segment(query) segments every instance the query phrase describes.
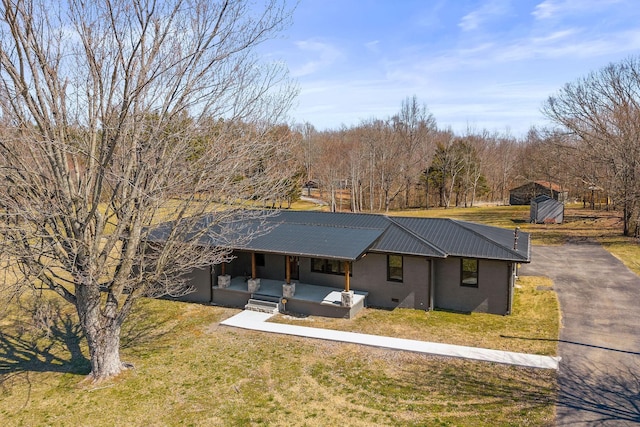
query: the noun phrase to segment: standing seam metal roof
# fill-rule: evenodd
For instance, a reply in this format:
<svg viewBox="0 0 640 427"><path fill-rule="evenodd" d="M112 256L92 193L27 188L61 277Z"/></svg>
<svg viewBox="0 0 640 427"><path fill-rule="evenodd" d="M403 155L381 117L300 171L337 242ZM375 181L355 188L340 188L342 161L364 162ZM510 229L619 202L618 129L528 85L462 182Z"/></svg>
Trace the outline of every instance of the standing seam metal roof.
<svg viewBox="0 0 640 427"><path fill-rule="evenodd" d="M252 219L216 225L200 243L204 245L228 246L233 249L353 261L358 259L368 252L411 255L439 258L453 256L523 262L530 262L530 242L528 233L519 233L518 248L514 249L514 230L463 221L439 218L391 217L375 214L335 213L308 211L286 211L261 219ZM227 234L242 234L262 227L263 231L251 240L233 245L234 238L228 238ZM173 226L169 223L160 226L151 233L158 241ZM216 223L210 217L198 222L204 224Z"/></svg>
<svg viewBox="0 0 640 427"><path fill-rule="evenodd" d="M524 262L529 262L529 233L519 233L519 250L513 250L514 240L514 231L497 227L457 220L442 218L420 218L398 217L397 221L424 238L450 256L455 256L490 259L509 260Z"/></svg>

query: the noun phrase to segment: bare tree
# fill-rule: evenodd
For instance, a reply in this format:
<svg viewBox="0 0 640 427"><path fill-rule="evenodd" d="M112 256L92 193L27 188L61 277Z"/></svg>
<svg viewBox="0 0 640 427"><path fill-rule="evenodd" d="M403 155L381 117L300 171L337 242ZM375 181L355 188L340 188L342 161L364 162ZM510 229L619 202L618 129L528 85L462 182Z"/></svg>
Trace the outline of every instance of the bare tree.
<svg viewBox="0 0 640 427"><path fill-rule="evenodd" d="M623 235L640 235L640 64L640 59L631 57L619 63L611 64L572 83L567 83L556 95L550 96L542 110L547 116L576 136L584 143L582 149L589 153L599 162L606 164L610 178L610 187L615 204L623 208Z"/></svg>
<svg viewBox="0 0 640 427"><path fill-rule="evenodd" d="M499 159L496 170L498 174L495 187L497 188L496 194L499 194L499 199L501 203L508 203L509 197L508 191L514 183L514 176L517 172L515 165L515 157L517 150L517 141L511 136L507 134L503 137L499 138L494 151L498 154L497 159Z"/></svg>
<svg viewBox="0 0 640 427"><path fill-rule="evenodd" d="M401 206L407 209L410 205L410 194L415 182L419 179L421 170L432 158L435 147L431 140L436 127L436 120L428 110L425 104L420 105L416 96L403 100L400 111L397 115L391 118L391 123L394 130L394 138L388 143L394 143L397 147L396 164L402 173L402 190L405 196Z"/></svg>
<svg viewBox="0 0 640 427"><path fill-rule="evenodd" d="M386 124L383 120L370 119L370 120L362 122L358 129L360 141L359 146L363 151L362 159L365 163L363 175L363 180L366 184L369 208L369 211L375 211L375 206L376 196L380 197L381 190L377 184L377 176L379 172L379 163L381 156L382 149L385 143L386 128ZM360 205L363 207L364 203Z"/></svg>
<svg viewBox="0 0 640 427"><path fill-rule="evenodd" d="M314 172L315 162L318 156L318 150L315 141L318 132L311 123L306 122L296 126L296 130L301 134L301 142L296 152L299 164L304 165L305 173L304 182L307 187L307 196L311 196L311 182L314 177Z"/></svg>
<svg viewBox="0 0 640 427"><path fill-rule="evenodd" d="M439 193L439 206L447 208L450 207L451 198L458 182L459 176L462 172L465 165L460 146L460 142L454 135L452 130L441 132L437 135L436 150L431 165L426 172L429 180L434 183Z"/></svg>
<svg viewBox="0 0 640 427"><path fill-rule="evenodd" d="M470 135L467 135L459 140L457 144L462 168L458 182L458 186L464 207L473 207L475 202L478 186L482 177L482 169L481 160L476 147L483 147L477 142L481 139Z"/></svg>
<svg viewBox="0 0 640 427"><path fill-rule="evenodd" d="M126 368L119 355L120 328L137 299L143 296L173 295L187 292L182 276L190 270L226 260L229 254L226 248L201 249L198 238L214 229L205 227L193 234L193 221L205 212L217 211L211 227L238 213L233 208L241 200L258 200L277 190L288 172L277 160L287 156L287 143L268 133L273 123L282 121L294 94L283 67L260 63L253 48L284 28L291 14L279 0L267 0L259 11L240 0L130 0L53 2L44 0L3 0L0 22L0 103L3 127L0 145L0 250L5 268L22 284L51 290L75 306L89 347L93 381L115 375ZM176 220L160 246L148 239L150 227L164 219Z"/></svg>

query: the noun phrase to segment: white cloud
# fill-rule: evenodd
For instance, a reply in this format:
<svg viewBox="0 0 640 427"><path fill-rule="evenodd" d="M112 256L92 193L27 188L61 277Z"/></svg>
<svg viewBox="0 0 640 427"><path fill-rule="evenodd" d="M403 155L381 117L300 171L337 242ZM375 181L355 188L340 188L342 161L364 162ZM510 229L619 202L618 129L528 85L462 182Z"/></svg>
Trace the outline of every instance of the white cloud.
<svg viewBox="0 0 640 427"><path fill-rule="evenodd" d="M636 30L622 31L605 35L586 36L580 31L572 29L552 33L547 36L520 40L505 46L494 54L493 59L500 62L510 62L533 58L564 58L587 59L636 52L640 49L640 29Z"/></svg>
<svg viewBox="0 0 640 427"><path fill-rule="evenodd" d="M342 55L341 51L331 44L310 40L300 41L295 43L298 49L304 53L310 53L315 56L301 65L292 68L291 73L293 77L299 77L309 75L336 62Z"/></svg>
<svg viewBox="0 0 640 427"><path fill-rule="evenodd" d="M569 60L606 58L616 55L631 54L640 50L640 28L636 29L605 34L590 34L583 28L568 28L534 37L525 37L503 42L499 40L487 41L435 54L428 54L417 52L402 56L387 63L387 73L390 78L400 78L407 81L423 82L433 75L465 70L469 71L490 68L500 64L516 64L529 60L541 60L562 59Z"/></svg>
<svg viewBox="0 0 640 427"><path fill-rule="evenodd" d="M490 0L485 3L479 8L462 17L462 18L458 25L463 31L469 31L477 29L488 20L494 17L504 15L509 9L508 1L500 0Z"/></svg>
<svg viewBox="0 0 640 427"><path fill-rule="evenodd" d="M555 16L562 8L560 3L556 0L546 0L541 3L537 5L532 13L537 19L547 19Z"/></svg>
<svg viewBox="0 0 640 427"><path fill-rule="evenodd" d="M560 41L576 34L580 31L576 29L566 29L564 30L556 31L546 35L542 37L535 37L531 39L531 43L537 45Z"/></svg>
<svg viewBox="0 0 640 427"><path fill-rule="evenodd" d="M364 45L367 50L374 53L378 53L380 52L379 45L379 40L375 40L370 42L369 42Z"/></svg>
<svg viewBox="0 0 640 427"><path fill-rule="evenodd" d="M367 39L351 39L333 31L325 40L317 37L298 43L289 63L294 75L300 76L301 90L297 119L309 121L320 129L337 128L342 123L349 126L372 117L385 118L395 114L405 96L415 95L428 106L441 127L450 127L462 132L470 123L480 128L503 130L508 127L516 133L526 133L530 125L543 123L540 107L546 98L565 83L620 58L640 51L640 26L636 25L638 13L632 6L639 0L537 0L537 6L515 7L517 0L483 0L474 2L478 7L450 25L449 15L423 13L430 25L425 29L422 18L416 15L420 32L403 21L402 28L395 30L381 28ZM385 35L392 32L400 38L404 29L410 36L394 46Z"/></svg>
<svg viewBox="0 0 640 427"><path fill-rule="evenodd" d="M546 0L537 5L532 13L535 18L541 20L552 19L556 19L577 13L590 12L609 8L625 0ZM637 7L637 5L631 5L631 7Z"/></svg>

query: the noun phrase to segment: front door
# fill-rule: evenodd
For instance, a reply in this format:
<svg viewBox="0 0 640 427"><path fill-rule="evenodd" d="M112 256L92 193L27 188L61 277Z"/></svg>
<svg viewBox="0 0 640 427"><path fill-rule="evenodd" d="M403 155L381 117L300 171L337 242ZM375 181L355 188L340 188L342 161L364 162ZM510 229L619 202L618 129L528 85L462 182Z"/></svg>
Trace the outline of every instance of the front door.
<svg viewBox="0 0 640 427"><path fill-rule="evenodd" d="M299 280L299 257L295 256L289 256L290 264L290 276L291 280ZM285 256L285 264L287 260Z"/></svg>

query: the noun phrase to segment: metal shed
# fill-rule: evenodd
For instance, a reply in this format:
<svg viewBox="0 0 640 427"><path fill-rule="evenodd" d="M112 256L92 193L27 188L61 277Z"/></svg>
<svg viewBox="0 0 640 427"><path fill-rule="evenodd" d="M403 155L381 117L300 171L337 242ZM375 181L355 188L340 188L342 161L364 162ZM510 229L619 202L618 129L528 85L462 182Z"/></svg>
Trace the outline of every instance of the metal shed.
<svg viewBox="0 0 640 427"><path fill-rule="evenodd" d="M546 195L541 195L531 200L530 217L530 222L535 223L557 223L559 224L563 222L564 208L564 204Z"/></svg>

